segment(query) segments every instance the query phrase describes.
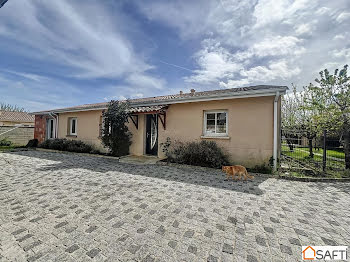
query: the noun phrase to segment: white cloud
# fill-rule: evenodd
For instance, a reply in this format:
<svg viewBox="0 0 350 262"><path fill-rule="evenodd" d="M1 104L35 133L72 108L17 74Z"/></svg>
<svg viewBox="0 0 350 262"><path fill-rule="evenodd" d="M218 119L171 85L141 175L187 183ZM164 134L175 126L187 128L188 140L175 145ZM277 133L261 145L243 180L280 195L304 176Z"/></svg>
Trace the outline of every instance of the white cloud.
<svg viewBox="0 0 350 262"><path fill-rule="evenodd" d="M307 84L315 78L320 70L337 61L339 67L343 66L348 55L347 51L341 51L344 47L344 41L331 41L332 39L341 40L341 35L347 35L350 30L347 22L350 5L348 0L329 1L325 0L242 0L222 1L218 2L213 0L201 1L163 1L159 6L159 0L155 0L145 8L140 8L150 19L159 21L177 29L183 41L201 40L201 45L192 57L197 69L189 76L185 77L185 81L204 89L216 88L217 86L228 87L259 83L288 85L292 82L301 85ZM334 25L335 19L342 23ZM340 15L339 10L343 10Z"/></svg>
<svg viewBox="0 0 350 262"><path fill-rule="evenodd" d="M190 77L185 78L185 81L193 83L202 83L209 84L221 80L221 79L232 78L235 72L236 72L241 68L240 64L236 63L233 56L226 49L222 48L219 44L212 46L210 44L210 40L205 42L206 47L202 50L195 54L195 58L198 65L199 65L200 69L194 70L194 74Z"/></svg>
<svg viewBox="0 0 350 262"><path fill-rule="evenodd" d="M333 56L336 58L341 58L350 59L350 48L344 48L342 49L333 51Z"/></svg>
<svg viewBox="0 0 350 262"><path fill-rule="evenodd" d="M299 44L301 44L302 40L298 39L297 37L291 36L276 36L274 37L270 37L265 39L260 42L255 43L252 48L253 51L255 55L262 57L267 56L290 55L297 55L301 54L304 50Z"/></svg>
<svg viewBox="0 0 350 262"><path fill-rule="evenodd" d="M332 39L337 40L341 40L345 39L345 36L343 34L339 34L333 37L335 38Z"/></svg>
<svg viewBox="0 0 350 262"><path fill-rule="evenodd" d="M149 89L162 89L165 87L166 81L162 79L154 77L139 73L134 73L125 78L125 82L129 84L132 87L143 87Z"/></svg>
<svg viewBox="0 0 350 262"><path fill-rule="evenodd" d="M349 19L350 17L350 12L343 12L339 14L336 19L338 23L339 22L340 23L345 21Z"/></svg>
<svg viewBox="0 0 350 262"><path fill-rule="evenodd" d="M93 1L86 2L82 5L79 1L62 0L58 1L41 1L30 0L26 1L10 1L6 4L6 8L0 17L0 36L9 39L29 48L27 53L22 51L21 55L26 56L70 68L68 76L80 78L120 78L135 72L144 74L154 67L146 62L141 54L135 51L133 45L120 29L123 26L118 26L118 22L127 24L122 14L117 11L113 13L108 10L108 6L104 6L101 2Z"/></svg>

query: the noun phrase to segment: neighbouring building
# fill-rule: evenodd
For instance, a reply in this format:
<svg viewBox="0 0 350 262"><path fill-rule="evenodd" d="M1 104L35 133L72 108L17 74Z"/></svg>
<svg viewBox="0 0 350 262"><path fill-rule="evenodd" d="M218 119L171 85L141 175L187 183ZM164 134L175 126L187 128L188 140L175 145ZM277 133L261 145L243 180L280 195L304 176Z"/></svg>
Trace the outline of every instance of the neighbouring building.
<svg viewBox="0 0 350 262"><path fill-rule="evenodd" d="M247 87L198 92L192 89L190 93L181 92L178 94L129 100L132 107L130 114L129 129L133 135L130 150L131 155L154 155L160 157L164 157L161 145L168 137L173 141L192 141L209 140L216 141L230 156L232 163L237 164L242 164L249 167L268 163L271 157L278 159L280 138L281 98L288 88L284 86L273 86L262 85ZM44 111L35 112L35 127L34 136L41 142L47 139L57 138L78 139L93 145L98 149L104 150L100 139L101 134L102 118L103 111L107 109L109 103L97 103Z"/></svg>
<svg viewBox="0 0 350 262"><path fill-rule="evenodd" d="M33 139L34 135L34 116L29 114L25 112L21 112L7 111L0 110L0 140L4 139L9 141L13 144L19 146L26 145L29 140Z"/></svg>
<svg viewBox="0 0 350 262"><path fill-rule="evenodd" d="M0 126L16 126L20 125L25 126L34 126L34 116L26 112L5 111L1 110L0 110Z"/></svg>

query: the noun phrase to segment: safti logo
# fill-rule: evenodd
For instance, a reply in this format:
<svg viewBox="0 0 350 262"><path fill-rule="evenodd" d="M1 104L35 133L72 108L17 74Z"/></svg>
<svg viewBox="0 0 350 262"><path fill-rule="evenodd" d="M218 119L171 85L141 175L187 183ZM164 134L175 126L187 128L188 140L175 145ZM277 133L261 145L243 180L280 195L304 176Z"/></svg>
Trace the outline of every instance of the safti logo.
<svg viewBox="0 0 350 262"><path fill-rule="evenodd" d="M347 252L347 246L302 246L302 259L305 260L347 260L348 257Z"/></svg>

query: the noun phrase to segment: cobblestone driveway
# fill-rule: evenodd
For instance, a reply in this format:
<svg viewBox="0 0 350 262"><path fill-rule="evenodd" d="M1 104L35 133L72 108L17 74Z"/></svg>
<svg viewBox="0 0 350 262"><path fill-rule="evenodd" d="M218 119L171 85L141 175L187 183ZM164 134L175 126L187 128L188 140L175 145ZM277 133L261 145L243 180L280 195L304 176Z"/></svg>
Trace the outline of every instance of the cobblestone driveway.
<svg viewBox="0 0 350 262"><path fill-rule="evenodd" d="M294 182L258 177L252 182L227 182L219 171L190 170L164 166L123 164L111 159L65 154L30 151L0 155L0 261L154 261L301 261L301 245L350 245L350 184L312 183Z"/></svg>

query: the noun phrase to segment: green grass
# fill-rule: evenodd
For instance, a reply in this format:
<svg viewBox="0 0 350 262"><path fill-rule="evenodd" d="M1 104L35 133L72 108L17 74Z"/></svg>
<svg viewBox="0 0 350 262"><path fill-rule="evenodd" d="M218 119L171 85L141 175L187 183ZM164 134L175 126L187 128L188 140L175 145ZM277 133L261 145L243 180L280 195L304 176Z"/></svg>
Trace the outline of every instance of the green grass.
<svg viewBox="0 0 350 262"><path fill-rule="evenodd" d="M282 154L288 156L300 162L305 163L305 165L317 170L322 171L323 157L323 149L313 149L314 157L312 158L309 157L309 151L308 147L295 147L292 153L287 145L282 145ZM326 171L333 177L339 177L342 176L338 173L345 169L345 153L334 150L327 150L327 161L326 166L327 164Z"/></svg>
<svg viewBox="0 0 350 262"><path fill-rule="evenodd" d="M15 148L15 146L0 146L0 152L2 152L10 150Z"/></svg>
<svg viewBox="0 0 350 262"><path fill-rule="evenodd" d="M303 156L301 157L308 156L309 154L309 148L307 147L296 147L293 152L290 152L290 150L288 146L287 145L283 145L282 148L282 152L285 153L294 153L294 156ZM345 155L344 152L333 150L328 149L326 153L327 155L327 157L334 157L340 159L345 159ZM323 159L323 149L313 149L314 154L318 154L314 156L322 157L320 158Z"/></svg>

